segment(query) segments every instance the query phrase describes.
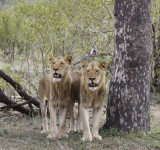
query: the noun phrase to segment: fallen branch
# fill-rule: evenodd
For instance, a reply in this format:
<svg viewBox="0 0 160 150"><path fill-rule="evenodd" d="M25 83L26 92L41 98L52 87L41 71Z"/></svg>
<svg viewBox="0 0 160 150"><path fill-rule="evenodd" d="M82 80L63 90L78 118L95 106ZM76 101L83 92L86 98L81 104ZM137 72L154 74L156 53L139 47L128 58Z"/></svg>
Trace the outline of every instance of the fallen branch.
<svg viewBox="0 0 160 150"><path fill-rule="evenodd" d="M17 71L17 69L12 65L13 64L9 62L9 64L13 69L10 70L13 72L15 72L19 74L20 72L22 76L23 74L22 78L26 80L34 89L36 92L37 90L34 84L29 80L25 77L24 76L23 72L19 71ZM31 72L28 71L30 75ZM31 93L29 90L27 91Z"/></svg>
<svg viewBox="0 0 160 150"><path fill-rule="evenodd" d="M39 113L35 111L33 112L31 111L27 108L22 105L24 105L29 102L22 103L24 104L19 104L14 101L10 100L3 92L1 88L0 89L0 102L5 104L8 106L4 106L0 108L0 110L2 110L6 108L11 108L17 111L26 115L29 115L30 116L38 114Z"/></svg>
<svg viewBox="0 0 160 150"><path fill-rule="evenodd" d="M38 107L40 106L38 99L35 97L30 96L32 95L27 94L25 90L19 83L14 80L3 71L0 69L0 77L1 77L7 82L11 84L22 98L27 101L31 101L31 103Z"/></svg>
<svg viewBox="0 0 160 150"><path fill-rule="evenodd" d="M30 103L30 101L22 102L24 103L19 103L19 104L11 100L13 103L12 102L9 106L7 103L7 106L0 107L0 110L2 110L15 107L23 106ZM1 100L0 100L1 103L3 101ZM8 99L9 99L9 98L8 97ZM6 104L6 103L5 102L5 104Z"/></svg>

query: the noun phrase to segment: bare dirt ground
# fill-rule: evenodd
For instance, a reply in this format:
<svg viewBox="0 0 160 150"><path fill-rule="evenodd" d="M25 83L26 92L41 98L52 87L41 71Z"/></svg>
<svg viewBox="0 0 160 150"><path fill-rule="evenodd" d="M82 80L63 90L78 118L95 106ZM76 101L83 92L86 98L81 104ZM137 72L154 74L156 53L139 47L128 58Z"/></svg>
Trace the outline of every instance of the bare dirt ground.
<svg viewBox="0 0 160 150"><path fill-rule="evenodd" d="M104 150L102 149L113 150L160 150L160 104L153 104L150 109L151 115L151 134L139 133L127 133L119 132L115 129L112 129L100 131L100 135L103 137L103 141L98 141L94 140L93 142L81 142L82 133L70 133L68 139L54 140L47 140L47 134L40 134L41 128L41 120L39 116L32 118L22 115L18 113L0 113L0 150L20 150L24 149L33 150L86 150ZM101 121L105 123L105 118ZM104 112L103 119L106 116Z"/></svg>

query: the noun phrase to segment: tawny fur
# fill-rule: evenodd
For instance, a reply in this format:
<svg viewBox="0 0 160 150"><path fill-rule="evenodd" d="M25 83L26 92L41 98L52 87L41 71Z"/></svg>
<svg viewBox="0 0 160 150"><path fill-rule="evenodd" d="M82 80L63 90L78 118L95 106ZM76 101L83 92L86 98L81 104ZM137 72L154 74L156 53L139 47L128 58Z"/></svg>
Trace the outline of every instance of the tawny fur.
<svg viewBox="0 0 160 150"><path fill-rule="evenodd" d="M72 104L70 97L72 79L69 72L69 69L72 62L72 56L60 57L55 58L52 56L49 57L50 67L50 74L45 76L40 79L39 83L39 87L38 91L40 99L41 112L42 116L42 123L43 131L41 132L47 132L48 130L47 111L46 106L46 102L44 101L48 100L49 104L50 120L50 129L48 137L51 138L55 138L60 137L58 138L68 137L68 136L65 132L65 128L67 111L69 107L70 104ZM60 109L60 126L59 131L58 133L56 122L56 110L58 106ZM55 77L56 75L61 76L59 77Z"/></svg>
<svg viewBox="0 0 160 150"><path fill-rule="evenodd" d="M105 63L101 63L93 62L89 63L89 64L84 61L81 64L82 70L83 68L82 75L80 89L80 108L81 116L83 127L83 136L82 141L88 141L86 140L92 141L92 137L93 138L101 140L102 139L100 135L98 133L100 121L100 119L102 112L102 105L105 98L106 89L105 86L105 71L108 65L104 62ZM93 122L92 135L91 133L89 125L88 110L86 110L90 107L93 108Z"/></svg>
<svg viewBox="0 0 160 150"><path fill-rule="evenodd" d="M47 110L46 103L47 99L49 101L50 115L51 121L49 138L55 138L58 136L56 124L56 111L57 105L60 109L60 124L59 137L67 137L67 134L65 134L65 128L67 111L71 112L70 113L70 131L74 131L75 130L74 123L74 117L73 108L75 100L78 102L80 101L80 95L79 97L80 89L80 83L81 73L79 72L72 72L70 75L69 71L70 65L72 61L72 57L68 56L63 58L64 57L59 57L55 58L52 56L49 57L50 65L50 74L46 75L40 79L39 83L39 87L38 94L39 92L41 110L42 120L42 126L43 128L42 133L48 131ZM56 79L53 79L53 75L54 73L53 69L56 69L54 68L58 69L56 73L63 74L61 81L56 82ZM80 122L80 113L78 116ZM81 129L81 126L78 126L79 130Z"/></svg>

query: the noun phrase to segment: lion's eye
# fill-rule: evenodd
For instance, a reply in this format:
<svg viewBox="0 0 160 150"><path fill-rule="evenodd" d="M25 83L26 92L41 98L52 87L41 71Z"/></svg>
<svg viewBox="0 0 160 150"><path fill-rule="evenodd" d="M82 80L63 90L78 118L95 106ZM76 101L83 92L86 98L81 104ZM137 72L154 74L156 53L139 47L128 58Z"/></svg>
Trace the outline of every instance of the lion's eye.
<svg viewBox="0 0 160 150"><path fill-rule="evenodd" d="M56 62L51 63L54 65L55 63Z"/></svg>
<svg viewBox="0 0 160 150"><path fill-rule="evenodd" d="M89 73L89 70L87 70L87 73Z"/></svg>
<svg viewBox="0 0 160 150"><path fill-rule="evenodd" d="M100 70L96 70L96 73L100 72L98 71Z"/></svg>
<svg viewBox="0 0 160 150"><path fill-rule="evenodd" d="M61 62L61 65L65 64Z"/></svg>

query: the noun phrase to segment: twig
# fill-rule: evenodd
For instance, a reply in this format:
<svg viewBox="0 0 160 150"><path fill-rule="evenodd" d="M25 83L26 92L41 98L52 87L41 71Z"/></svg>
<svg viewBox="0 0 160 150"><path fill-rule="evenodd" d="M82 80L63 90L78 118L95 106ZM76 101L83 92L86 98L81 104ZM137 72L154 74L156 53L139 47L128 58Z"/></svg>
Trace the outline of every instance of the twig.
<svg viewBox="0 0 160 150"><path fill-rule="evenodd" d="M72 64L75 65L76 65L80 63L80 62L85 60L90 57L94 57L105 56L112 56L112 53L102 53L94 55L89 54L86 56L85 56L81 59L80 60L75 62L75 63Z"/></svg>

